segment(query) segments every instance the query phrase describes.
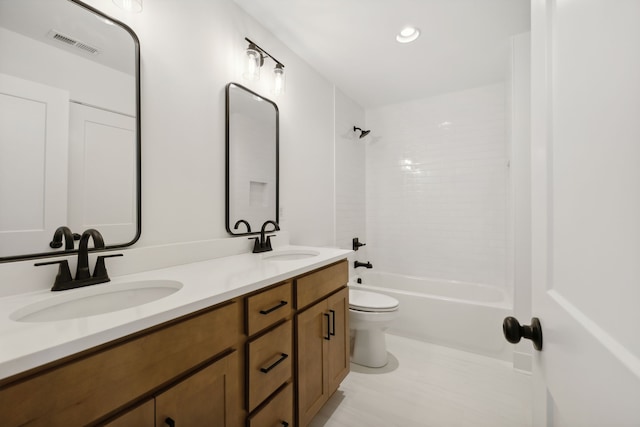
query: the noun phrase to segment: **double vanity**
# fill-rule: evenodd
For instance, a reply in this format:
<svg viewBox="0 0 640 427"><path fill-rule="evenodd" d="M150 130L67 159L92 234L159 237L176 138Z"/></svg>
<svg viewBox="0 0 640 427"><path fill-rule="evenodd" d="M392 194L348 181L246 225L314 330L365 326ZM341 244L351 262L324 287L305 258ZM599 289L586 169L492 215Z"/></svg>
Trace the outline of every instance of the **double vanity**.
<svg viewBox="0 0 640 427"><path fill-rule="evenodd" d="M203 426L306 426L349 372L348 271L347 250L288 246L262 254L249 253L113 278L112 282L56 293L40 291L0 299L0 337L0 411L3 415L3 425Z"/></svg>

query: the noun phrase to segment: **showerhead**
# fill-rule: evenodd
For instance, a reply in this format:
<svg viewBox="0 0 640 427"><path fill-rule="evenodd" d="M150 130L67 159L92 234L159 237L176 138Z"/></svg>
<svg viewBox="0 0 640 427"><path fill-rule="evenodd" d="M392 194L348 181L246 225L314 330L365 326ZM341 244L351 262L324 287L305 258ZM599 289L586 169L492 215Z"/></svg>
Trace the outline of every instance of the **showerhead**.
<svg viewBox="0 0 640 427"><path fill-rule="evenodd" d="M360 131L361 133L359 137L359 138L363 138L370 133L370 130L364 130L358 127L354 126L353 130L356 131Z"/></svg>

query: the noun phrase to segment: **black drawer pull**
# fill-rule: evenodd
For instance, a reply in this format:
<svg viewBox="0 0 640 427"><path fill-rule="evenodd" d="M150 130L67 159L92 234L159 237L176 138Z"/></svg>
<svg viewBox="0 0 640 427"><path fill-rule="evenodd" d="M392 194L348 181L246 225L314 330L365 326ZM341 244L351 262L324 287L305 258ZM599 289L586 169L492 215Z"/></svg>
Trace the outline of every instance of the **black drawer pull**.
<svg viewBox="0 0 640 427"><path fill-rule="evenodd" d="M281 424L283 427L288 427L289 425L289 423L285 421L282 421Z"/></svg>
<svg viewBox="0 0 640 427"><path fill-rule="evenodd" d="M165 419L165 423L170 427L175 427L176 423L175 422L172 418L168 417Z"/></svg>
<svg viewBox="0 0 640 427"><path fill-rule="evenodd" d="M282 353L279 359L269 366L265 368L260 368L260 371L264 373L267 373L281 363L286 359L288 358L288 354Z"/></svg>
<svg viewBox="0 0 640 427"><path fill-rule="evenodd" d="M266 315L288 304L288 302L283 300L281 300L280 303L273 307L269 309L265 310L260 310L260 314Z"/></svg>
<svg viewBox="0 0 640 427"><path fill-rule="evenodd" d="M330 340L331 334L330 321L331 323L330 315L327 313L323 313L324 316L326 316L327 322L327 336L324 337L325 340Z"/></svg>

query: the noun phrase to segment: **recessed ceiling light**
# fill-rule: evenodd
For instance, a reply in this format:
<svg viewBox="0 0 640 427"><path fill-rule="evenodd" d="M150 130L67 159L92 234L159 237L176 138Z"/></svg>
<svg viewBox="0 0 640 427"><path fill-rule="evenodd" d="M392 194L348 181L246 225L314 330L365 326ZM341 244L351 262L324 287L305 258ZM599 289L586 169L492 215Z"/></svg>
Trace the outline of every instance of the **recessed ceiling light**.
<svg viewBox="0 0 640 427"><path fill-rule="evenodd" d="M420 30L417 28L409 26L404 27L396 37L396 40L401 43L408 43L413 41L417 39L420 34Z"/></svg>

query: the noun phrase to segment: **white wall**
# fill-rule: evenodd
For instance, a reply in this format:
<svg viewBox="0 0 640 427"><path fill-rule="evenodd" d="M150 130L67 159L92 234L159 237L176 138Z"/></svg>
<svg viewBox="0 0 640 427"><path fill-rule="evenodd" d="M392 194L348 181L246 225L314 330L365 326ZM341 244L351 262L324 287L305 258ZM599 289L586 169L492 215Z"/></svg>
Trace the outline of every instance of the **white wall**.
<svg viewBox="0 0 640 427"><path fill-rule="evenodd" d="M249 247L249 241L229 238L225 230L225 171L224 88L228 82L235 81L269 98L271 61L267 60L262 70L264 78L255 83L242 81L242 56L247 44L243 37L249 37L285 64L287 75L287 92L275 100L280 108L280 183L282 212L281 227L290 233L292 243L324 246L335 244L334 200L334 168L333 85L303 61L230 0L145 0L142 14L130 15L105 0L88 0L88 4L129 25L139 36L141 49L142 115L142 235L135 249L176 244L175 262L187 262L207 256L200 243L191 251L184 242L221 239L212 253L223 254ZM55 269L34 268L31 262L0 264L0 286L10 286L19 277L21 283L38 282L34 287L47 287L46 278L54 279ZM129 255L124 256L111 264L112 275L145 267L156 267L158 263L146 263L145 254Z"/></svg>
<svg viewBox="0 0 640 427"><path fill-rule="evenodd" d="M366 179L367 191L366 213L368 253L377 270L409 275L507 286L508 163L505 83L493 85L367 110L367 126L373 130L367 148Z"/></svg>
<svg viewBox="0 0 640 427"><path fill-rule="evenodd" d="M135 22L130 22L140 39L142 56L143 186L143 233L140 243L146 245L226 237L224 221L224 85L230 81L236 81L269 98L269 71L272 65L267 59L260 82L247 82L242 79L242 58L247 45L243 37L249 37L284 63L287 74L287 92L276 101L280 109L280 130L282 227L290 231L294 242L321 245L333 244L333 226L331 213L333 196L332 145L332 85L317 73L229 0L190 0L186 2L163 1L145 2L143 14L134 15Z"/></svg>

